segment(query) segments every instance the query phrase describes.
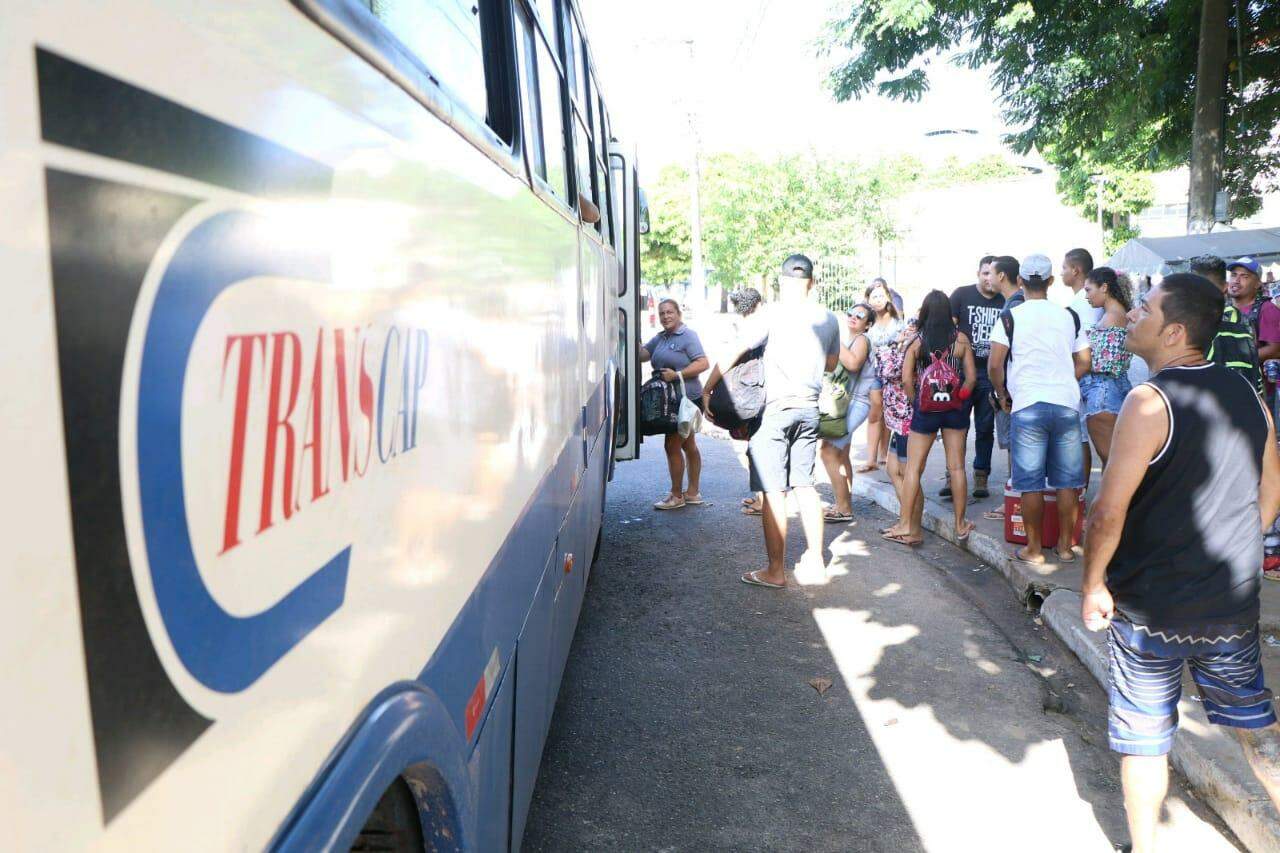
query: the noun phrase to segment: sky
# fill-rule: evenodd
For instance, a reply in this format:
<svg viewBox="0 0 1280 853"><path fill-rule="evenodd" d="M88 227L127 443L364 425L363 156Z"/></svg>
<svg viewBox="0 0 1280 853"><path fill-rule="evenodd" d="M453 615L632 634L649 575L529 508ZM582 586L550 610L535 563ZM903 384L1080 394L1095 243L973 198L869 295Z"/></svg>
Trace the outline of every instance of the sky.
<svg viewBox="0 0 1280 853"><path fill-rule="evenodd" d="M817 41L831 15L832 0L580 0L587 32L615 130L622 141L636 146L643 175L651 178L664 163L690 161L693 146L689 116L694 115L704 154L725 151L771 154L813 151L827 155L867 159L902 152L914 153L932 163L951 153L966 161L1000 149L998 135L1005 129L985 72L966 70L938 60L931 65L932 90L921 102L905 104L869 95L858 101L838 105L823 83L834 60L818 55ZM928 138L926 132L954 128L976 129L977 136Z"/></svg>

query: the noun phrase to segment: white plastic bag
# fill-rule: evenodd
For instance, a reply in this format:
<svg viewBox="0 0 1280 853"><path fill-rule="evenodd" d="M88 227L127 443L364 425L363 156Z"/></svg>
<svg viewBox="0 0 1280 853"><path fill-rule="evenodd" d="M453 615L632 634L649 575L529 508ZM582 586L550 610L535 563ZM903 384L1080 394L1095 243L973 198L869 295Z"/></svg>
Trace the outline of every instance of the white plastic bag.
<svg viewBox="0 0 1280 853"><path fill-rule="evenodd" d="M688 398L685 392L684 376L680 375L681 399L678 411L678 434L683 439L700 430L703 418L701 409Z"/></svg>

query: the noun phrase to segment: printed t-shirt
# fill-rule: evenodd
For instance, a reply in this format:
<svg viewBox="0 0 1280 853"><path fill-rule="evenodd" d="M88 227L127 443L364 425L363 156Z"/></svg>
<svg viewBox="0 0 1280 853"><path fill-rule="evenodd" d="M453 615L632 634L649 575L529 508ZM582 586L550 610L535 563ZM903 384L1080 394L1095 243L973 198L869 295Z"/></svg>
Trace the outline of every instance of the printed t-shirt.
<svg viewBox="0 0 1280 853"><path fill-rule="evenodd" d="M745 320L739 342L743 349L750 349L767 344L762 357L765 376L766 411L797 408L816 408L827 360L838 353L840 344L839 322L834 314L816 303L805 300L797 302L779 302L757 311Z"/></svg>
<svg viewBox="0 0 1280 853"><path fill-rule="evenodd" d="M1077 334L1074 320L1066 309L1042 299L1033 299L1016 306L1010 312L1014 322L1012 347L1002 323L994 326L990 341L1010 348L1010 358L1006 363L1008 391L1012 397L1012 411L1018 411L1041 401L1074 409L1079 408L1080 394L1074 370L1073 354L1089 348L1088 340L1083 326Z"/></svg>
<svg viewBox="0 0 1280 853"><path fill-rule="evenodd" d="M992 327L997 324L1005 303L1004 297L997 293L990 297L983 295L979 287L975 284L959 287L950 296L951 310L958 329L968 337L972 345L979 372L984 372L990 349L990 336Z"/></svg>

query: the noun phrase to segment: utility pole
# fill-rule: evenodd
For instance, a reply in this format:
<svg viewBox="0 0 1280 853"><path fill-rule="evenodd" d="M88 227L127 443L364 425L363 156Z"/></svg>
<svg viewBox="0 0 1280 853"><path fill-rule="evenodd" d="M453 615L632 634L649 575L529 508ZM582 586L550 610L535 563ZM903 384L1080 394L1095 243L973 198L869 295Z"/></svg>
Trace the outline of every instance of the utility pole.
<svg viewBox="0 0 1280 853"><path fill-rule="evenodd" d="M685 41L689 53L690 71L690 88L694 93L690 98L688 109L688 120L692 144L692 166L690 174L691 215L691 268L690 287L704 302L706 297L706 287L705 270L702 251L700 192L700 138L697 122L696 90L693 86L695 64L694 41L690 39Z"/></svg>
<svg viewBox="0 0 1280 853"><path fill-rule="evenodd" d="M1215 222L1215 199L1223 166L1223 119L1227 66L1228 36L1228 0L1203 0L1197 66L1188 205L1187 234L1209 233Z"/></svg>

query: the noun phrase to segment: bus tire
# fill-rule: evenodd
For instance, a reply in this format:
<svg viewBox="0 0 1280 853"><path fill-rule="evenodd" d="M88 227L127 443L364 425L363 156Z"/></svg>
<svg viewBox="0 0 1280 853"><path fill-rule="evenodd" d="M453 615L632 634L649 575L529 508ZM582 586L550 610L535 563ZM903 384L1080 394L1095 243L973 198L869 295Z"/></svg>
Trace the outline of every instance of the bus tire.
<svg viewBox="0 0 1280 853"><path fill-rule="evenodd" d="M362 853L421 853L425 846L418 806L408 784L398 776L383 794L350 849Z"/></svg>

